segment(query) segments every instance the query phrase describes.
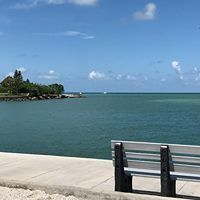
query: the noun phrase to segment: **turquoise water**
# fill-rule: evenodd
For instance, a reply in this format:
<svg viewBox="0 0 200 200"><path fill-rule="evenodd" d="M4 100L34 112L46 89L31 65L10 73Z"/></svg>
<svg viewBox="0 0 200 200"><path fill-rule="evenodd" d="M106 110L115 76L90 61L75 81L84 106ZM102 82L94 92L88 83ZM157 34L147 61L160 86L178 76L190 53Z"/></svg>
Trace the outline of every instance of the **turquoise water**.
<svg viewBox="0 0 200 200"><path fill-rule="evenodd" d="M172 143L193 144L200 145L200 94L105 94L88 94L87 98L39 101L29 102L0 102L0 151L30 153L69 156L100 158L110 158L110 140L114 139L159 142Z"/></svg>

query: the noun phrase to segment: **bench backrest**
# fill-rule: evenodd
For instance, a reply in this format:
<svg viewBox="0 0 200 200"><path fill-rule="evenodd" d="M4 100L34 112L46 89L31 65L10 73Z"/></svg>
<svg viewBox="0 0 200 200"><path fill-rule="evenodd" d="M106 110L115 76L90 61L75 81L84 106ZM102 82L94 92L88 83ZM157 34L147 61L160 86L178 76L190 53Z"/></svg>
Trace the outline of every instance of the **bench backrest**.
<svg viewBox="0 0 200 200"><path fill-rule="evenodd" d="M143 169L152 170L160 170L160 147L163 146L168 146L169 148L170 153L169 157L170 165L170 171L178 172L183 173L196 174L200 175L200 146L183 145L173 144L150 143L143 142L125 141L120 141L112 140L111 142L112 156L114 162L115 160L115 156L114 149L115 143L122 143L123 145L124 167L131 168Z"/></svg>

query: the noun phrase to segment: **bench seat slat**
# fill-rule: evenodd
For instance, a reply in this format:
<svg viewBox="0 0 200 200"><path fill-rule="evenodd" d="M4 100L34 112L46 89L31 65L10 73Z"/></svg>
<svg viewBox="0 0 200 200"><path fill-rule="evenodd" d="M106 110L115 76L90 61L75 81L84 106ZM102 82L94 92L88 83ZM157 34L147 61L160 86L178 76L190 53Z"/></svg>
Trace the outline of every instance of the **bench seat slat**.
<svg viewBox="0 0 200 200"><path fill-rule="evenodd" d="M172 155L172 162L180 162L188 164L198 164L200 167L200 157L196 157L182 156L176 156Z"/></svg>
<svg viewBox="0 0 200 200"><path fill-rule="evenodd" d="M170 175L172 179L185 179L196 180L200 180L200 175L199 174L195 174L183 173L174 172L170 172Z"/></svg>
<svg viewBox="0 0 200 200"><path fill-rule="evenodd" d="M158 162L142 161L134 160L134 161L132 160L128 160L123 163L125 164L127 163L129 168L134 168L145 169L156 170L160 170L160 163ZM200 166L191 165L179 164L174 164L173 166L174 170L173 171L181 173L185 173L198 174L200 175ZM126 164L125 166L127 167Z"/></svg>
<svg viewBox="0 0 200 200"><path fill-rule="evenodd" d="M148 170L133 168L124 168L125 174L130 175L146 177L150 176L154 176L156 177L160 176L160 171L158 170ZM172 179L185 179L196 180L200 180L200 175L198 174L181 173L179 172L170 172L170 175Z"/></svg>
<svg viewBox="0 0 200 200"><path fill-rule="evenodd" d="M131 168L145 169L154 170L160 170L160 163L158 162L145 161L133 160L124 160L124 167ZM113 159L113 165L115 165L115 161Z"/></svg>
<svg viewBox="0 0 200 200"><path fill-rule="evenodd" d="M137 151L137 150L140 151L155 151L159 152L160 150L160 144L156 143L151 143L139 142L135 142L119 141L111 141L111 145L112 149L114 149L114 145L115 143L119 143L122 142L123 144L124 149L126 150Z"/></svg>
<svg viewBox="0 0 200 200"><path fill-rule="evenodd" d="M200 155L200 146L186 145L171 144L167 144L163 143L164 144L158 143L154 143L138 142L120 141L112 140L111 143L111 148L114 149L114 144L122 142L125 150L138 151L150 151L159 152L160 150L160 146L167 145L169 146L170 150L171 153L182 154Z"/></svg>
<svg viewBox="0 0 200 200"><path fill-rule="evenodd" d="M124 160L124 166L127 168L132 168L143 169L148 170L146 169L153 170L160 170L160 163L158 162L145 161L133 160ZM199 174L200 176L200 166L191 165L179 164L174 164L173 166L174 170L172 171L179 173L184 173ZM113 166L115 161L113 159Z"/></svg>
<svg viewBox="0 0 200 200"><path fill-rule="evenodd" d="M160 163L158 162L144 161L140 161L136 160L138 161L128 160L127 159L128 167L133 168L145 169L156 170L160 170ZM125 162L126 164L126 161Z"/></svg>
<svg viewBox="0 0 200 200"><path fill-rule="evenodd" d="M191 165L179 164L174 164L174 171L177 172L184 173L199 174L200 176L200 166Z"/></svg>
<svg viewBox="0 0 200 200"><path fill-rule="evenodd" d="M125 174L129 175L133 175L148 176L160 176L160 171L158 170L145 170L134 168L124 168L124 170Z"/></svg>
<svg viewBox="0 0 200 200"><path fill-rule="evenodd" d="M130 158L137 159L142 159L155 160L160 161L160 155L158 154L154 154L142 153L126 152L125 151L124 156L125 158L130 159ZM112 151L112 157L116 156L115 155L114 151Z"/></svg>
<svg viewBox="0 0 200 200"><path fill-rule="evenodd" d="M156 154L140 153L128 152L124 152L124 158L129 159L143 159L155 161L160 161L160 154ZM198 164L200 167L200 157L186 156L178 156L172 155L171 158L172 158L172 162L179 162L187 164ZM113 150L112 152L112 156L114 159L115 154Z"/></svg>

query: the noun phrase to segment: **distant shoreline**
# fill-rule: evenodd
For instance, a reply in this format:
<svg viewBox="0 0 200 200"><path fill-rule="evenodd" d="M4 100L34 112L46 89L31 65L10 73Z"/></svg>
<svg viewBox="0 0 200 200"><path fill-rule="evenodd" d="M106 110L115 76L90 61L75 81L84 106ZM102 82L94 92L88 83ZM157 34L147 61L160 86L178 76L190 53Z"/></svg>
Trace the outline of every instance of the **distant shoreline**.
<svg viewBox="0 0 200 200"><path fill-rule="evenodd" d="M50 94L52 95L48 95L44 94L46 95L34 96L31 97L27 95L3 95L1 96L0 94L0 101L30 101L43 100L58 99L75 98L80 98L85 97L81 94L60 94L58 95L54 94L56 95Z"/></svg>

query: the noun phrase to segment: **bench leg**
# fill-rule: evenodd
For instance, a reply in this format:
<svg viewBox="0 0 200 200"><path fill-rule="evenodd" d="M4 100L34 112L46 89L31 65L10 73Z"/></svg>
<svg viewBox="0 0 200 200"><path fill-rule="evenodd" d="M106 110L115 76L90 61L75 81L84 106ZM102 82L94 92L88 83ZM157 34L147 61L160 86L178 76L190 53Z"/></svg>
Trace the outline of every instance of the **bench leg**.
<svg viewBox="0 0 200 200"><path fill-rule="evenodd" d="M171 196L174 197L176 196L176 180L171 180L171 185L170 183L171 191Z"/></svg>
<svg viewBox="0 0 200 200"><path fill-rule="evenodd" d="M176 180L171 180L170 173L169 155L169 147L167 146L162 146L160 147L161 163L161 194L162 196L171 197L175 197L176 195Z"/></svg>
<svg viewBox="0 0 200 200"><path fill-rule="evenodd" d="M116 143L115 146L115 191L126 192L132 192L132 176L129 176L125 175L124 170L123 152L123 147L122 143Z"/></svg>
<svg viewBox="0 0 200 200"><path fill-rule="evenodd" d="M162 179L161 177L161 195L167 197L175 197L176 195L176 181L174 180L170 180Z"/></svg>

